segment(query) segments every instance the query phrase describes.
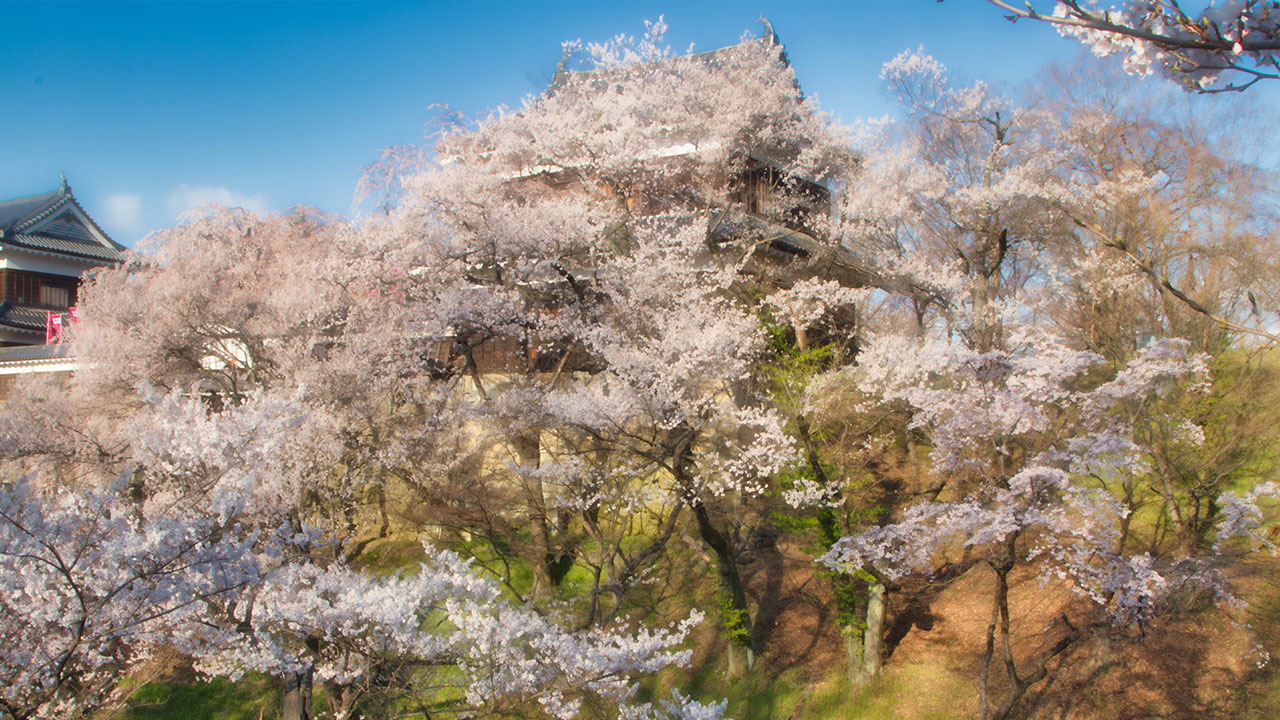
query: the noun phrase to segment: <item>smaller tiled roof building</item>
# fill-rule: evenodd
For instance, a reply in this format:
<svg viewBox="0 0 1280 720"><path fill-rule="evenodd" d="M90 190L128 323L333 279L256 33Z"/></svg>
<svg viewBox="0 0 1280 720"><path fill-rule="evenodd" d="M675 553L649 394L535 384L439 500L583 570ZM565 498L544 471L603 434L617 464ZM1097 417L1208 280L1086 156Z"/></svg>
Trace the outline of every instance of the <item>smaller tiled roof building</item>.
<svg viewBox="0 0 1280 720"><path fill-rule="evenodd" d="M65 180L52 192L0 202L0 347L37 345L45 342L46 320L48 311L65 311L75 305L81 276L86 270L123 263L125 248L108 237L79 204Z"/></svg>

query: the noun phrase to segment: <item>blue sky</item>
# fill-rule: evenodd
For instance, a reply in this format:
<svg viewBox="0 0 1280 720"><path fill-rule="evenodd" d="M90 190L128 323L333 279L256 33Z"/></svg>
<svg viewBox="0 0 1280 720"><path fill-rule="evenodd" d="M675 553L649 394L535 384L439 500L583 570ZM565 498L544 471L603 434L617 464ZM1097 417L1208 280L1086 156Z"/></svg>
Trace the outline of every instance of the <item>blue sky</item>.
<svg viewBox="0 0 1280 720"><path fill-rule="evenodd" d="M665 14L672 48L706 50L735 42L745 29L759 34L761 12L773 22L806 92L847 121L892 111L879 90L879 66L898 52L921 45L962 76L1012 83L1033 80L1044 62L1075 57L1077 46L1041 24L1005 22L996 9L978 0L844 0L840 2L685 2L552 2L20 3L0 2L0 26L7 29L0 47L0 88L6 107L0 119L3 148L0 199L52 190L64 172L85 208L118 240L131 246L148 231L171 224L184 207L206 200L270 211L302 203L345 214L359 170L388 145L422 141L430 107L440 102L472 115L501 104L515 104L546 85L566 39L602 40L618 33L640 34L643 20Z"/></svg>

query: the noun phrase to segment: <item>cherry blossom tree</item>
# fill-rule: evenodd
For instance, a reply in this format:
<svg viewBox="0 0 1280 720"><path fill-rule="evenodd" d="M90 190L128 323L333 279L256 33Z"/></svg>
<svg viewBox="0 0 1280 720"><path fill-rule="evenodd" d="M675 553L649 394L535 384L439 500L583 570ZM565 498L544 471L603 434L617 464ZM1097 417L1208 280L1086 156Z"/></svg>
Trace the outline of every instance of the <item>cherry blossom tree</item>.
<svg viewBox="0 0 1280 720"><path fill-rule="evenodd" d="M359 712L389 715L394 707L408 707L429 715L448 714L460 717L533 710L559 719L577 717L584 702L619 707L620 712L661 717L717 717L724 707L701 705L677 695L657 706L633 703L638 680L669 666L687 664L690 652L675 648L702 618L695 614L671 629L572 633L531 609L505 602L495 581L482 577L456 555L427 546L428 559L411 575L376 577L354 571L340 562L324 567L315 564L293 565L279 569L227 611L237 622L236 627L215 628L183 637L201 672L237 678L248 669L298 679L298 708L286 707L286 715L309 717L309 689L314 677L324 685L332 718L345 719Z"/></svg>
<svg viewBox="0 0 1280 720"><path fill-rule="evenodd" d="M430 469L451 463L450 433L459 430L445 411L450 385L433 377L429 341L416 331L422 324L397 288L404 274L376 235L357 233L343 222L305 210L264 218L230 210L204 215L155 237L152 252L117 270L99 273L87 288L82 306L85 321L75 339L77 352L101 372L76 374L68 387L69 402L53 405L46 415L66 409L76 429L56 434L74 440L77 462L115 462L120 471L135 459L116 435L147 398L139 386L203 397L211 409L237 406L255 392L278 403L293 403L304 416L289 447L294 454L279 476L291 479L292 493L279 504L346 542L340 552L353 558L371 537L387 532L386 492L398 467L411 464Z"/></svg>
<svg viewBox="0 0 1280 720"><path fill-rule="evenodd" d="M349 235L343 225L296 213L273 218L218 212L174 229L154 255L100 275L85 289L85 318L74 341L86 362L103 373L78 373L65 387L39 386L51 403L7 410L3 423L4 456L21 462L45 500L16 496L23 513L53 512L58 497L82 513L64 521L17 516L6 528L49 556L69 544L89 566L34 577L15 564L4 565L5 579L28 589L15 593L15 651L62 658L63 674L14 680L14 716L65 714L76 700L91 708L131 663L159 645L196 657L203 672L236 676L251 668L285 679L285 717L309 718L312 679L324 682L336 717L348 717L366 701L376 709L407 701L463 716L526 705L565 718L583 701L609 703L637 716L713 717L721 711L677 697L655 706L632 703L636 679L688 657L674 649L690 625L674 632L626 631L623 617L571 634L542 614L499 598L496 586L450 554L426 548L427 563L415 575L378 579L353 571L346 563L364 544L355 534L377 520L360 509L359 491L413 466L417 473L447 466L461 422L448 413L454 386L427 354L435 347L434 312L405 301L404 271L376 243L382 237ZM65 650L38 646L52 610L23 600L56 592L68 602L90 603L90 610L57 609L57 621L93 623L85 640L72 635ZM95 521L93 504L102 496L112 523ZM21 545L9 557L17 563L37 553ZM95 573L93 585L76 572Z"/></svg>
<svg viewBox="0 0 1280 720"><path fill-rule="evenodd" d="M1129 510L1111 491L1126 475L1143 476L1156 470L1147 466L1138 428L1152 420L1123 408L1204 376L1203 361L1186 354L1186 343L1156 342L1110 380L1080 391L1078 379L1103 362L1099 356L1063 347L1056 339L1034 332L1011 337L1010 350L980 352L942 340L887 335L870 338L855 367L829 382L848 382L874 404L892 400L905 403L931 442L933 472L949 483L937 498L906 506L896 521L841 539L824 560L844 572L867 571L896 580L913 573L932 573L952 562L981 562L991 569L994 580L990 620L979 668L980 713L983 718L1007 718L1023 695L1050 672L1050 661L1093 631L1142 622L1165 609L1167 599L1193 590L1230 600L1211 560L1190 557L1175 565L1148 554L1124 555ZM1009 590L1009 574L1023 566L1052 582L1066 582L1085 602L1066 606L1054 623L1048 644L1031 651L1014 647ZM1003 665L1003 679L994 681L992 661ZM1003 698L993 697L995 687L1005 688ZM1256 506L1245 513L1257 519Z"/></svg>
<svg viewBox="0 0 1280 720"><path fill-rule="evenodd" d="M1056 172L1066 191L1053 200L1056 209L1070 217L1076 239L1062 244L1066 263L1094 263L1092 290L1080 289L1080 307L1104 309L1098 293L1114 287L1113 299L1133 312L1106 312L1112 320L1129 316L1127 327L1089 329L1086 317L1070 321L1113 346L1103 353L1115 358L1126 343L1133 350L1132 333L1177 335L1188 338L1205 351L1217 354L1230 344L1257 342L1274 343L1278 338L1267 329L1274 323L1276 245L1273 170L1259 164L1259 151L1275 140L1265 116L1243 99L1225 99L1211 103L1159 88L1145 87L1099 68L1081 68L1081 80L1054 71L1047 74L1050 86L1031 101L1052 112L1041 125L1061 160ZM1158 103L1168 111L1154 115L1148 109Z"/></svg>
<svg viewBox="0 0 1280 720"><path fill-rule="evenodd" d="M749 610L736 564L746 501L763 491L765 479L795 458L778 417L748 380L764 341L750 302L753 289L778 275L778 256L795 258L791 271L802 272L820 253L781 244L783 237L818 251L826 215L810 198L826 191L810 180L843 172L854 162L845 142L802 96L772 34L705 55L675 56L660 44L660 21L641 39L619 38L601 45L568 44L561 71L544 94L439 141L435 168L400 181L406 189L400 210L387 220L386 228L412 256L406 291L418 303L438 308L438 332L454 338L454 366L471 380L477 413L487 417L501 447L520 449L507 465L514 478L494 484L521 491L536 587L551 584L552 572L537 568L542 558L570 558L607 583L592 590L588 622L616 612L629 587L658 559L685 512L693 515L700 538L716 562L738 651L753 656ZM514 367L486 377L474 356L503 341L520 349ZM759 202L779 201L774 224L741 218L732 208L750 193ZM638 553L623 548L640 519L653 533Z"/></svg>
<svg viewBox="0 0 1280 720"><path fill-rule="evenodd" d="M1207 364L1182 341L1156 341L1145 347L1129 335L1127 352L1105 358L1089 351L1088 337L1045 332L1066 311L1057 300L1070 287L1094 287L1111 298L1147 274L1131 256L1078 250L1082 214L1124 224L1119 208L1156 169L1136 161L1114 162L1114 151L1087 130L1105 125L1079 109L1075 136L1041 103L1033 109L1020 106L981 83L962 88L950 82L945 68L920 52L903 54L886 65L883 78L905 107L906 122L872 130L862 162L842 199L841 231L872 253L881 274L894 279L876 314L861 319L851 365L811 376L788 403L810 451L811 464L786 497L792 504L852 520L825 560L868 586L870 603L857 609L865 646L851 649L851 678L875 672L887 592L912 573L957 575L976 560L994 571L992 614L978 680L983 717L1007 717L1025 693L1052 670L1051 660L1091 633L1139 621L1163 608L1164 599L1197 588L1224 597L1219 578L1198 569L1215 564L1207 542L1168 558L1165 544L1148 544L1156 556L1132 555L1133 485L1167 485L1177 473L1154 458L1178 444L1152 435L1151 428L1183 428L1190 438L1199 429L1185 403L1205 394ZM1046 646L1031 651L1011 644L1008 577L1020 567L1064 580L1089 601L1066 606ZM927 440L930 468L909 491L884 505L866 487L892 483L877 474L901 476L885 453L897 444L910 449L912 434ZM858 451L834 452L812 441L860 425L873 430L847 443ZM1151 129L1113 129L1127 152L1141 153ZM1168 313L1187 306L1199 317L1207 316L1161 286L1152 289ZM1221 482L1202 499L1206 507L1236 501ZM1202 537L1231 533L1229 519L1211 514ZM1230 474L1233 462L1206 452L1203 460ZM1169 325L1151 327L1150 336L1180 332ZM1221 312L1207 311L1213 327L1221 327ZM1181 444L1181 457L1200 452Z"/></svg>
<svg viewBox="0 0 1280 720"><path fill-rule="evenodd" d="M1234 195L1263 176L1221 165L1222 190L1184 196L1194 172L1148 147L1102 152L1132 124L1020 106L982 83L962 87L923 52L905 53L886 65L883 79L905 109L903 123L868 130L859 146L802 96L773 32L709 54L676 56L661 44L661 20L643 38L567 44L560 70L545 93L476 122L457 122L432 149L394 148L365 173L373 213L355 225L303 209L269 217L214 209L162 234L153 250L90 281L72 343L91 371L29 389L39 402L0 416L0 453L17 481L0 492L0 581L5 587L4 711L15 718L63 715L107 701L113 682L155 647L177 648L209 675L273 674L286 682L285 716L309 719L312 684L323 684L331 713L510 714L714 718L724 711L676 695L652 705L637 700L642 678L689 660L680 645L702 613L653 630L672 543L684 534L714 569L731 673L749 668L759 649L739 563L773 493L821 518L849 642L853 680L878 671L890 595L907 576L982 564L991 573L991 613L979 675L983 717L1005 717L1087 633L1144 622L1180 592L1226 593L1210 566L1230 536L1265 540L1261 509L1275 487L1233 488L1219 472L1211 488L1169 489L1170 466L1231 464L1201 452L1209 417L1187 411L1206 395L1207 360L1195 350L1228 348L1238 328L1197 343L1162 338L1196 327L1264 325L1239 283L1216 304L1174 276L1210 278L1159 252L1153 222ZM1034 572L1078 593L1050 628L1049 646L1015 650L1010 576ZM360 570L363 550L393 528L433 535L418 566L391 576ZM1156 540L1140 555L1130 519L1145 497L1157 497L1195 532L1179 555ZM1080 329L1095 321L1052 306L1054 292L1121 299L1101 309L1124 342L1092 343ZM1154 309L1142 344L1121 309L1156 297L1193 310ZM1266 231L1258 218L1224 246ZM918 487L891 492L908 466Z"/></svg>
<svg viewBox="0 0 1280 720"><path fill-rule="evenodd" d="M297 406L254 392L223 413L211 415L203 401L180 393L158 393L143 384L137 411L113 428L112 441L128 449L130 469L117 480L108 474L119 459L97 464L88 455L74 476L58 463L33 462L30 474L5 491L3 577L15 587L5 596L10 658L27 660L26 672L10 678L13 717L66 717L109 700L114 682L157 647L173 647L194 631L219 621L209 608L241 598L311 537L284 508L294 490L286 442L302 419ZM6 452L39 461L45 446L28 444L23 425L6 418ZM77 458L74 440L59 449ZM22 408L9 408L7 416L24 415Z"/></svg>
<svg viewBox="0 0 1280 720"><path fill-rule="evenodd" d="M840 233L867 256L888 293L843 299L878 311L859 315L850 360L859 365L870 328L923 337L932 332L947 332L978 352L996 351L1007 343L1006 314L1011 301L1044 267L1043 249L1061 235L1064 226L1048 200L1060 185L1053 172L1056 157L1035 140L1036 116L982 83L962 87L950 81L946 68L922 52L905 52L886 64L881 76L907 116L902 123L867 128L859 144L866 149L840 200ZM810 471L788 493L788 501L840 520L839 532L829 534L828 541L891 521L905 493L936 497L951 477L941 473L932 483L915 471L914 448L925 439L910 407L897 402L871 405L822 381L820 372L790 404L804 445L811 450ZM837 580L854 586L846 631L851 681L862 682L878 672L883 654L884 624L896 578L868 565L857 579ZM831 402L810 404L807 395L819 386ZM919 478L920 486L900 489L902 475ZM813 439L827 434L843 440L824 447ZM838 305L839 295L828 291L823 299Z"/></svg>
<svg viewBox="0 0 1280 720"><path fill-rule="evenodd" d="M1077 228L1051 248L1062 270L1051 273L1056 295L1070 302L1055 303L1044 318L1079 345L1101 353L1117 368L1134 358L1145 337L1184 336L1196 350L1210 354L1211 391L1199 394L1172 393L1144 411L1162 419L1143 428L1149 461L1158 471L1117 493L1133 511L1145 506L1161 507L1161 527L1175 537L1183 555L1206 549L1220 517L1215 498L1227 489L1268 479L1266 448L1272 443L1266 345L1274 343L1276 232L1274 173L1257 165L1258 150L1271 142L1270 124L1243 98L1222 98L1210 102L1167 88L1145 85L1099 66L1081 66L1070 72L1046 72L1049 87L1031 100L1051 112L1043 126L1063 159L1057 173L1069 191L1052 202ZM1188 421L1203 430L1187 434Z"/></svg>
<svg viewBox="0 0 1280 720"><path fill-rule="evenodd" d="M124 497L120 485L87 492L41 491L32 482L22 481L0 491L0 638L5 646L0 659L0 716L11 718L65 718L108 701L117 681L158 645L162 646L203 613L205 603L236 594L259 577L252 534L232 534L214 518L186 513L142 513Z"/></svg>
<svg viewBox="0 0 1280 720"><path fill-rule="evenodd" d="M1060 34L1080 40L1098 56L1123 55L1125 70L1143 76L1158 73L1201 93L1241 92L1261 81L1280 78L1280 14L1280 8L1271 0L1239 0L1234 2L1208 3L1198 12L1185 10L1179 0L1125 1L1116 6L1075 0L1057 0L1051 8L1038 9L1034 3L1018 5L1002 0L986 0L1005 11L1009 20L1031 19L1052 24Z"/></svg>
<svg viewBox="0 0 1280 720"><path fill-rule="evenodd" d="M597 536L596 577L587 624L611 625L687 510L716 558L741 648L751 652L749 612L737 570L734 534L741 506L789 456L778 418L745 390L748 364L760 347L757 321L737 296L735 280L761 240L709 244L708 221L728 202L723 177L754 149L769 149L784 164L804 165L814 177L850 155L806 141L802 129L817 126L771 38L732 48L716 62L669 57L656 66L613 67L619 42L589 50L598 68L569 77L516 116L496 117L473 132L445 139L433 170L404 180L404 205L354 232L338 221L303 213L267 218L217 212L170 231L151 256L98 276L85 293L85 323L75 342L87 361L104 372L77 375L66 400L15 421L14 458L44 458L109 473L129 471L134 496L204 497L234 453L211 465L191 445L195 438L260 431L263 426L235 424L259 407L290 408L291 440L246 464L255 474L229 473L256 488L235 520L249 528L288 528L300 538L271 572L359 551L359 491L384 491L390 478L428 496L432 507L449 507L468 457L491 490L518 493L519 514L481 503L486 519L523 520L533 540L522 555L537 574L573 548L552 552L553 516L577 513L582 533ZM515 340L525 363L505 375L480 366L484 344ZM302 683L322 661L314 657L277 670L291 678L290 704L304 703ZM648 546L634 553L623 540L656 507L659 529ZM503 470L474 441L476 426L515 455ZM597 87L618 71L643 92L615 101ZM61 428L56 448L42 447L32 428ZM242 635L253 630L232 605L222 619ZM546 149L544 157L525 158L531 136ZM533 586L540 598L554 580L548 571ZM600 472L583 473L585 443ZM640 110L674 107L671 117L647 117ZM647 61L666 54L641 43ZM681 107L668 102L675 90L689 100ZM641 121L642 132L609 131Z"/></svg>
<svg viewBox="0 0 1280 720"><path fill-rule="evenodd" d="M584 699L620 704L638 717L718 717L722 708L694 703L678 695L658 706L632 703L636 679L688 659L688 652L673 649L700 619L695 615L673 630L570 634L534 611L502 602L496 584L479 576L452 554L427 548L431 560L414 575L377 578L351 571L340 563L326 567L279 556L296 537L264 542L262 534L241 532L221 514L196 515L174 507L140 508L115 487L101 492L40 494L24 482L0 495L0 576L5 580L1 712L9 718L67 718L108 702L115 683L157 647L175 648L196 657L201 672L237 677L248 669L294 678L308 691L311 675L320 676L329 692L332 717L351 718L359 700L375 689L383 708L397 701L463 717L533 705L553 717L574 718ZM286 695L285 717L310 718L309 692Z"/></svg>
<svg viewBox="0 0 1280 720"><path fill-rule="evenodd" d="M906 119L902 124L870 128L863 142L868 149L860 170L841 200L844 235L860 239L876 260L879 274L896 276L918 324L934 308L945 314L954 331L963 334L978 348L996 348L1002 343L1001 312L1002 302L1043 270L1042 248L1060 236L1064 229L1061 217L1054 214L1051 199L1062 193L1062 184L1053 171L1062 154L1036 140L1039 116L981 81L964 86L951 80L948 69L921 50L903 52L884 65L881 75L887 89L902 108Z"/></svg>

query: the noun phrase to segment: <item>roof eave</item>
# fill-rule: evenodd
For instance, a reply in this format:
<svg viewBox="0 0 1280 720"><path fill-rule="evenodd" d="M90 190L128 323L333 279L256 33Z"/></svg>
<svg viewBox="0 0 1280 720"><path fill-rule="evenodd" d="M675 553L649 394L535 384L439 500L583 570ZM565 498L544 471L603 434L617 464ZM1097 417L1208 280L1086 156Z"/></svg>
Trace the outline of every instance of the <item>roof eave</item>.
<svg viewBox="0 0 1280 720"><path fill-rule="evenodd" d="M37 249L16 243L11 239L0 245L0 253L7 249L25 252L31 254L81 262L98 267L105 265L118 266L124 263L124 259L114 260L73 253L66 253Z"/></svg>

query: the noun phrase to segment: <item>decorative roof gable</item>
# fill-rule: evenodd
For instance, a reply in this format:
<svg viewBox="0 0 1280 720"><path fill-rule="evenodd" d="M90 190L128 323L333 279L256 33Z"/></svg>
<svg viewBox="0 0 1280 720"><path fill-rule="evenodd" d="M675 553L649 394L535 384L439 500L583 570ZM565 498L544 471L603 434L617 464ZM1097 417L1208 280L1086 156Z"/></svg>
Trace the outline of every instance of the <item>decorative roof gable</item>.
<svg viewBox="0 0 1280 720"><path fill-rule="evenodd" d="M32 251L71 256L92 261L118 263L123 261L125 248L111 239L89 216L76 200L64 177L61 187L52 192L0 202L0 243Z"/></svg>

